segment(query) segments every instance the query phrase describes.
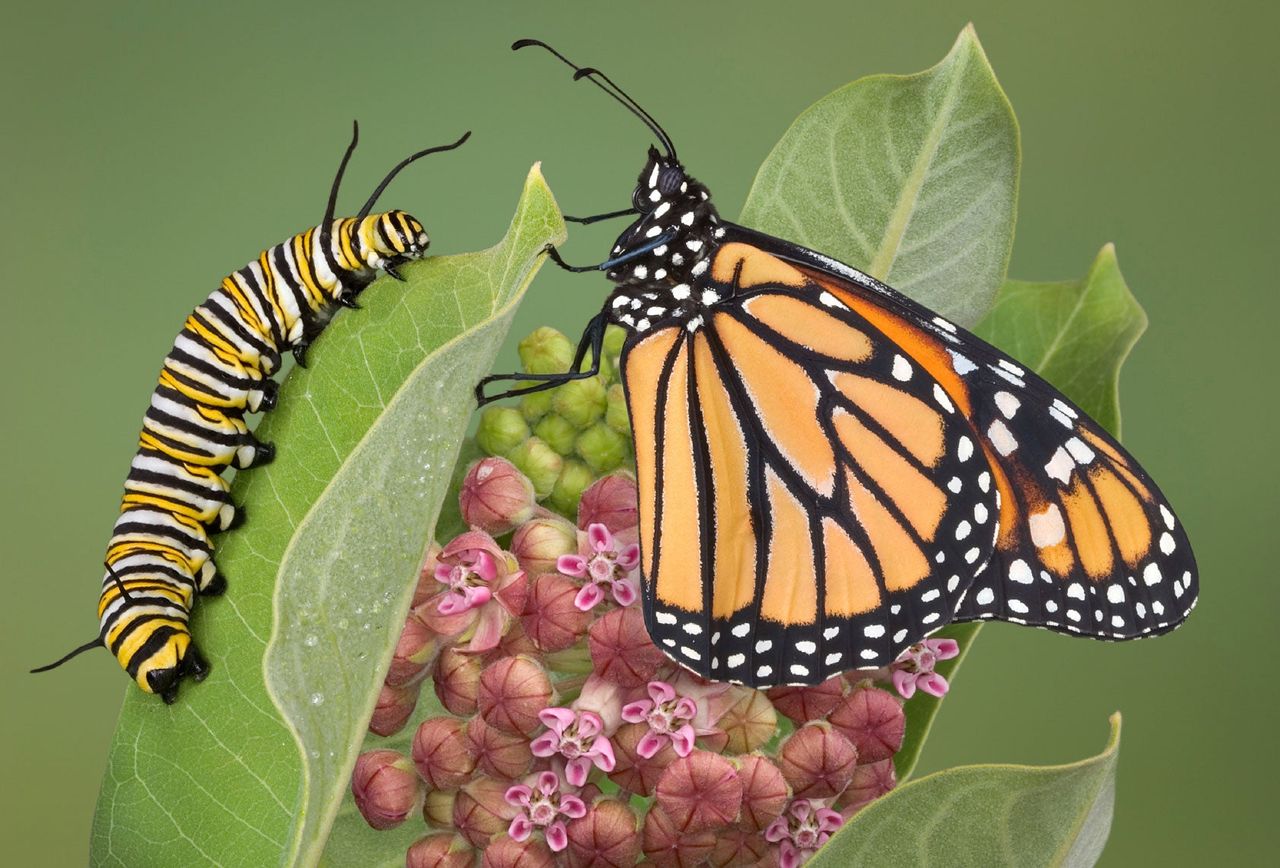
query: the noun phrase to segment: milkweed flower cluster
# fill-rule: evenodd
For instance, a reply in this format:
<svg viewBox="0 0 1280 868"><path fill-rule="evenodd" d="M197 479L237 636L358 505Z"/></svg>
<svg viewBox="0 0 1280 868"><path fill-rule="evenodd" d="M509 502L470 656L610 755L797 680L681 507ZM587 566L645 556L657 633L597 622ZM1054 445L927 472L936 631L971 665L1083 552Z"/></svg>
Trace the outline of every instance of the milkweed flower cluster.
<svg viewBox="0 0 1280 868"><path fill-rule="evenodd" d="M538 503L537 485L511 459L492 456L470 465L458 493L461 516L470 529L428 552L414 600L369 728L379 738L359 757L352 780L353 800L375 830L420 823L422 834L405 855L407 866L700 865L801 865L854 813L895 786L894 760L906 730L902 699L917 688L937 695L947 684L932 666L958 650L941 640L926 640L885 670L849 673L815 686L759 690L705 680L675 664L650 641L641 615L636 485L625 470L601 475L574 497L573 520ZM537 332L539 353L565 347Z"/></svg>

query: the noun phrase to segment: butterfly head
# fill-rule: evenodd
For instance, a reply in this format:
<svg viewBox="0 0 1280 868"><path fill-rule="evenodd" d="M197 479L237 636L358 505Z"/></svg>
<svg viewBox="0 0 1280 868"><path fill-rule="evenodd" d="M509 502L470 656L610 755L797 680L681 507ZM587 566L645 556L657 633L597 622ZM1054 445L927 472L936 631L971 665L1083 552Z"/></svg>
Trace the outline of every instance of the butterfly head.
<svg viewBox="0 0 1280 868"><path fill-rule="evenodd" d="M718 233L724 235L708 189L688 174L676 158L651 147L633 193L632 204L640 216L618 237L610 257L626 261L607 271L609 280L624 286L642 286L668 290L682 284L690 284L706 271Z"/></svg>

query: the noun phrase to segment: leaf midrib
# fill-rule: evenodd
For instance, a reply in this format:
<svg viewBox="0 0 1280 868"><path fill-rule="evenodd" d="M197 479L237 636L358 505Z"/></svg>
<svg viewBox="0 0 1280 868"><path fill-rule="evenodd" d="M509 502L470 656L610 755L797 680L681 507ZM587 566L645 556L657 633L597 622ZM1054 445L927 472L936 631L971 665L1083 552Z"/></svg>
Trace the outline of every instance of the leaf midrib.
<svg viewBox="0 0 1280 868"><path fill-rule="evenodd" d="M968 59L968 51L959 54L949 85L936 118L904 184L879 246L868 267L869 274L887 282L926 179L927 170L936 156L944 130L949 122L958 99L959 87Z"/></svg>

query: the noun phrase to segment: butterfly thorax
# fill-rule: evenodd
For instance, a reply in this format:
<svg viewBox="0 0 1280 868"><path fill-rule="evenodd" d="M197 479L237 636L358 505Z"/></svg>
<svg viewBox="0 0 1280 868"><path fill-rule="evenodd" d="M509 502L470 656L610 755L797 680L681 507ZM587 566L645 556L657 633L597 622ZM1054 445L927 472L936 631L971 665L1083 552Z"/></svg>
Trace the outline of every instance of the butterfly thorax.
<svg viewBox="0 0 1280 868"><path fill-rule="evenodd" d="M700 287L724 232L707 188L687 174L680 164L651 148L646 166L639 176L632 203L641 216L619 236L611 253L611 260L623 260L605 273L617 287L607 303L612 320L634 331L643 332L673 317L692 322L706 306L720 298L707 298Z"/></svg>

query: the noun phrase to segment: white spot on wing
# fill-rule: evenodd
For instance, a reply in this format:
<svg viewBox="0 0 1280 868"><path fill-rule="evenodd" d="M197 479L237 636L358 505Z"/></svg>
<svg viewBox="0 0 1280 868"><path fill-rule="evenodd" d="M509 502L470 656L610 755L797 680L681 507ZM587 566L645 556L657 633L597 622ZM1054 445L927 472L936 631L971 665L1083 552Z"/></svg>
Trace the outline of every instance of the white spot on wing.
<svg viewBox="0 0 1280 868"><path fill-rule="evenodd" d="M992 444L1001 456L1007 456L1017 449L1018 445L1012 434L1001 420L997 419L990 424L987 433Z"/></svg>

